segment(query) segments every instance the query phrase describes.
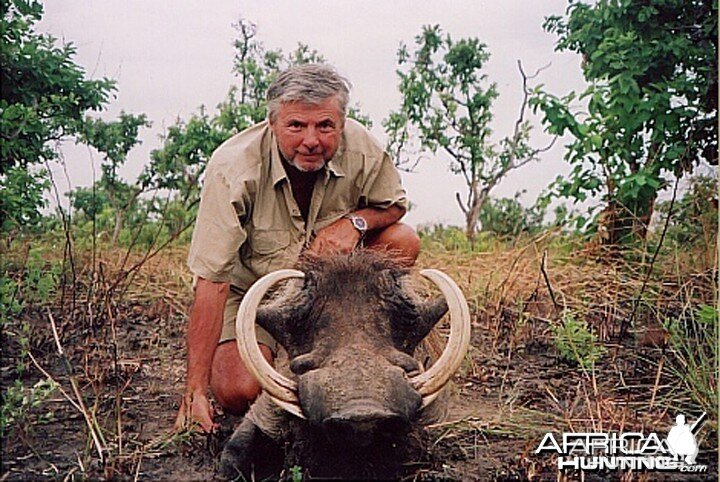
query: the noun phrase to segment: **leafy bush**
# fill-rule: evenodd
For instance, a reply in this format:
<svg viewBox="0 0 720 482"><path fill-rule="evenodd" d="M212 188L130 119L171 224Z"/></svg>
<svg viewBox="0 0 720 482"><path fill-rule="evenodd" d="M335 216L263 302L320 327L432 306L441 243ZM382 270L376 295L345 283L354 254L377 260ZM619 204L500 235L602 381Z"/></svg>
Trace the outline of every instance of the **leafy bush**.
<svg viewBox="0 0 720 482"><path fill-rule="evenodd" d="M15 266L11 263L6 261L2 267L4 272L0 276L0 327L4 334L14 338L20 349L20 356L15 366L9 368L18 376L25 372L28 366L27 355L32 337L31 328L28 322L20 316L23 310L28 306L40 306L48 303L54 296L61 271L60 263L44 260L42 251L38 249L30 250L24 266ZM13 280L13 271L19 272Z"/></svg>
<svg viewBox="0 0 720 482"><path fill-rule="evenodd" d="M2 81L2 98L0 102L0 186L0 230L24 227L23 221L39 219L39 209L44 205L42 194L45 180L36 167L57 157L57 153L51 142L79 133L86 112L101 109L107 102L115 84L107 79L89 80L83 68L74 62L76 50L73 45L58 42L56 38L36 31L36 24L41 20L43 13L42 3L34 0L3 0L0 27L3 39L0 43L0 77Z"/></svg>
<svg viewBox="0 0 720 482"><path fill-rule="evenodd" d="M4 366L10 377L15 378L11 385L4 388L0 405L0 437L4 437L9 427L14 424L29 425L28 420L30 410L40 407L43 401L49 397L56 388L53 382L46 380L39 381L31 387L25 387L20 378L26 372L29 365L28 355L32 335L30 323L21 315L26 307L47 304L55 294L61 269L60 263L48 261L42 249L34 248L28 254L24 266L15 264L10 260L4 260L0 277L0 327L3 333L3 344L8 340L14 340L19 350L14 366ZM36 419L32 423L45 421L52 415L48 413Z"/></svg>
<svg viewBox="0 0 720 482"><path fill-rule="evenodd" d="M691 245L703 242L708 244L711 239L718 231L718 182L716 178L708 176L697 176L690 179L690 187L683 197L676 201L668 226L666 238L677 245ZM656 208L663 222L669 213L670 201L662 201L657 203Z"/></svg>
<svg viewBox="0 0 720 482"><path fill-rule="evenodd" d="M13 384L2 392L2 403L0 403L0 437L5 437L7 429L14 424L21 423L26 426L30 410L40 407L45 400L50 397L57 387L56 383L49 380L40 380L31 387L24 387L20 380L15 380ZM41 423L51 420L53 416L52 412L47 412L41 416L37 422Z"/></svg>
<svg viewBox="0 0 720 482"><path fill-rule="evenodd" d="M501 236L515 237L523 233L528 233L532 234L536 233L542 229L544 216L545 212L543 208L536 206L526 208L519 201L519 197L523 193L519 192L512 198L489 198L487 202L483 205L480 211L479 218L481 225L481 231L494 233Z"/></svg>
<svg viewBox="0 0 720 482"><path fill-rule="evenodd" d="M0 184L2 195L0 195L0 232L8 232L15 229L22 228L26 229L37 227L42 219L39 209L45 207L47 203L43 196L43 191L50 185L46 178L46 171L42 169L33 171L19 166L12 166L0 175Z"/></svg>
<svg viewBox="0 0 720 482"><path fill-rule="evenodd" d="M586 321L577 317L572 313L566 310L562 313L562 322L553 326L554 344L562 359L570 363L576 364L584 368L589 368L605 353L605 347L598 343L597 337L589 328Z"/></svg>

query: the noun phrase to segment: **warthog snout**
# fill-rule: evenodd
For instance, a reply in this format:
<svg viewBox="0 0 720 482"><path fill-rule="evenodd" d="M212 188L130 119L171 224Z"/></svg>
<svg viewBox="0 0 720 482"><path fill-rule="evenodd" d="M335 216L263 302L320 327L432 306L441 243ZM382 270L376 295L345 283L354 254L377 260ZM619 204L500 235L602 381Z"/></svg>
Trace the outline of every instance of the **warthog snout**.
<svg viewBox="0 0 720 482"><path fill-rule="evenodd" d="M409 382L407 371L415 369L416 365L403 368L391 363L384 357L365 348L354 346L349 349L341 349L326 359L320 368L308 371L299 377L299 391L302 408L309 421L317 425L337 432L344 431L350 434L376 431L389 425L396 429L409 424L416 419L422 402L422 397ZM354 436L346 440L356 440ZM354 424L358 425L350 428Z"/></svg>
<svg viewBox="0 0 720 482"><path fill-rule="evenodd" d="M330 440L345 443L352 440L356 446L366 446L376 441L378 437L389 434L399 435L408 431L411 425L409 420L402 416L389 410L376 402L365 400L361 400L349 404L338 412L325 419L322 424L323 430Z"/></svg>

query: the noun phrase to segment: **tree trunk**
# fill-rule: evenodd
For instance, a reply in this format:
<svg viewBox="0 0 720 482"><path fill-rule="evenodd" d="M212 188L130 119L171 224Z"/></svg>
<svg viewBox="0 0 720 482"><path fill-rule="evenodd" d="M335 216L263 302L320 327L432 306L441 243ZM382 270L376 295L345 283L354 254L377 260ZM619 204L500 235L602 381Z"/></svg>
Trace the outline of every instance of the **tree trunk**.
<svg viewBox="0 0 720 482"><path fill-rule="evenodd" d="M124 221L124 212L119 209L115 209L115 224L113 234L111 240L111 246L115 246L119 237L121 231L123 227Z"/></svg>
<svg viewBox="0 0 720 482"><path fill-rule="evenodd" d="M611 200L598 217L598 234L603 245L612 246L635 240L644 241L647 236L652 215L654 211L654 205L657 195L652 196L632 206L623 206Z"/></svg>
<svg viewBox="0 0 720 482"><path fill-rule="evenodd" d="M486 188L479 191L475 189L472 196L469 208L466 213L466 236L470 243L472 248L474 248L475 235L477 231L479 216L481 210L488 198L489 190L490 189Z"/></svg>
<svg viewBox="0 0 720 482"><path fill-rule="evenodd" d="M654 209L654 204L658 195L656 194L651 197L638 204L636 207L636 214L633 220L634 222L632 232L636 239L643 240L647 238L649 227Z"/></svg>
<svg viewBox="0 0 720 482"><path fill-rule="evenodd" d="M477 224L477 219L473 217L471 212L466 213L466 229L465 233L467 238L470 243L471 247L474 247L475 235Z"/></svg>

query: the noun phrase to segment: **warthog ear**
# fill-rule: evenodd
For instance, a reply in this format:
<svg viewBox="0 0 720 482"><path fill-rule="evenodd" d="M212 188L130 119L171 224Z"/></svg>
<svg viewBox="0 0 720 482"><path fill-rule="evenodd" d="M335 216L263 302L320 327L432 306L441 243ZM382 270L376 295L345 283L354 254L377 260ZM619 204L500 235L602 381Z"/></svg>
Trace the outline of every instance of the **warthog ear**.
<svg viewBox="0 0 720 482"><path fill-rule="evenodd" d="M448 311L448 306L444 297L440 297L424 302L418 307L418 317L409 339L414 349L430 332L433 328Z"/></svg>
<svg viewBox="0 0 720 482"><path fill-rule="evenodd" d="M315 282L311 275L307 275L303 282L302 286L282 292L269 303L258 308L256 315L256 323L263 328L279 343L288 351L296 345L303 344L303 340L297 339L299 334L301 339L307 336L307 328L305 324L312 307L311 298Z"/></svg>
<svg viewBox="0 0 720 482"><path fill-rule="evenodd" d="M391 311L391 325L393 342L396 348L412 356L416 347L429 333L435 325L448 312L448 305L443 296L424 302L418 299L404 281L406 274L390 271L382 275L383 280L382 299Z"/></svg>
<svg viewBox="0 0 720 482"><path fill-rule="evenodd" d="M287 321L290 317L288 311L291 311L286 307L280 307L275 306L271 307L264 307L258 308L256 318L256 323L263 328L279 343L284 346L287 344L287 331L286 327Z"/></svg>

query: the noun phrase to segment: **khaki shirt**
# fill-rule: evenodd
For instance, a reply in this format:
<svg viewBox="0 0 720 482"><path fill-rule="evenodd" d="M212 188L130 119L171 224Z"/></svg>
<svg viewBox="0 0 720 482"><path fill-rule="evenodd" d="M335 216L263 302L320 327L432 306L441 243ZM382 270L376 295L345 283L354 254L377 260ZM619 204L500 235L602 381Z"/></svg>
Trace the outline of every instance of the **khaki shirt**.
<svg viewBox="0 0 720 482"><path fill-rule="evenodd" d="M347 118L339 149L316 179L306 224L292 194L290 183L283 166L275 138L266 120L230 138L216 150L207 166L200 204L187 265L195 275L214 282L227 282L245 291L258 278L274 270L290 267L296 262L302 250L309 245L316 233L350 212L366 207L387 208L395 204L407 209L406 191L402 187L399 174L383 148L361 124Z"/></svg>

